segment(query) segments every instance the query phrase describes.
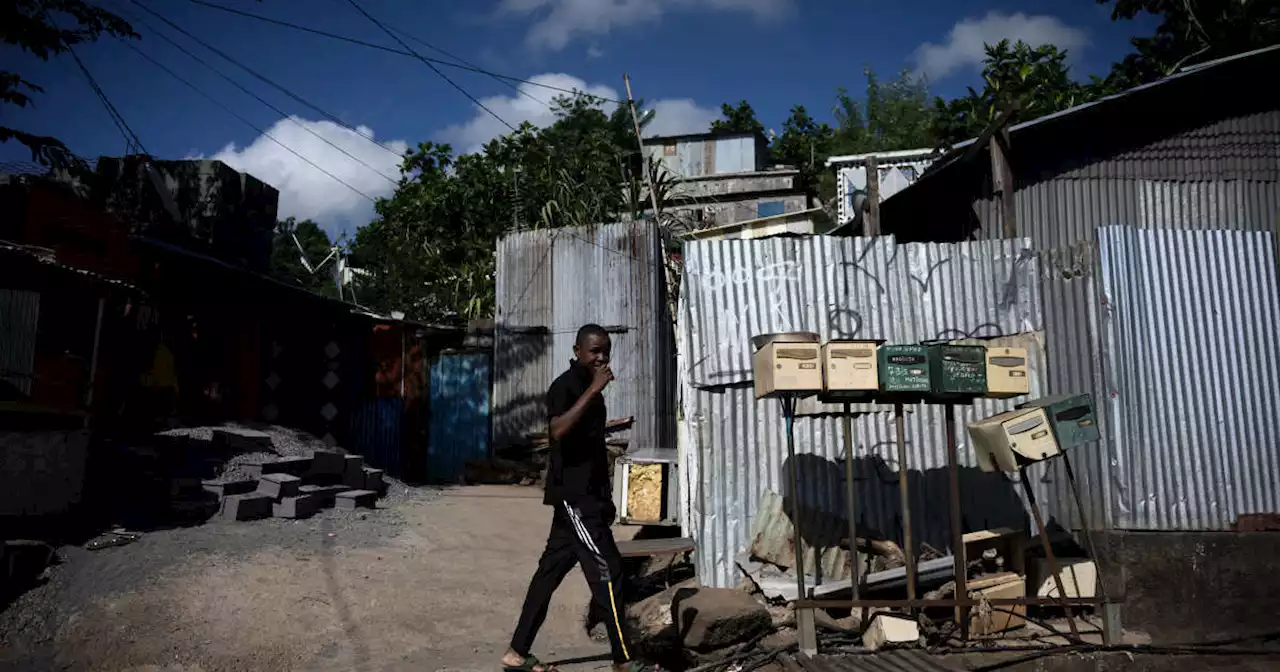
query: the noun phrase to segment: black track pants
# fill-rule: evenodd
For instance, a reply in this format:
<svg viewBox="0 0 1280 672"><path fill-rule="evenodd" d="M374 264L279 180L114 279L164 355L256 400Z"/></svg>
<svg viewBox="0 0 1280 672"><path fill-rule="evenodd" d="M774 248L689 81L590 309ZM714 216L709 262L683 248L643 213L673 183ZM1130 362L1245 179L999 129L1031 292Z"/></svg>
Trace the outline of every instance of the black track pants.
<svg viewBox="0 0 1280 672"><path fill-rule="evenodd" d="M624 617L620 586L621 558L610 529L615 513L612 503L592 498L582 501L557 503L554 508L554 516L546 547L530 584L519 621L511 642L511 649L522 655L529 655L535 638L546 617L552 595L576 563L580 563L592 592L592 613L598 615L606 625L615 663L630 662L632 655L624 630Z"/></svg>

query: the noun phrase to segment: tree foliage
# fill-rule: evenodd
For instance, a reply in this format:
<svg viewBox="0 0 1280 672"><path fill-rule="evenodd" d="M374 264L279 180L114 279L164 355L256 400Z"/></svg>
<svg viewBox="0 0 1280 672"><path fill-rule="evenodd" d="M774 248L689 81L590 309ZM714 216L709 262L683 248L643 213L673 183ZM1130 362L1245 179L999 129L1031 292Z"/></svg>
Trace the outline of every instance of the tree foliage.
<svg viewBox="0 0 1280 672"><path fill-rule="evenodd" d="M360 281L358 293L361 302L386 310L399 310L414 318L435 321L491 316L494 307L495 243L503 235L517 229L576 226L628 220L644 213L648 193L635 185L643 178L629 110L621 106L607 114L594 99L579 95L555 100L556 122L543 129L526 124L513 133L489 142L480 153L456 156L449 146L426 142L405 154L397 192L377 203L375 220L358 232L351 250L351 264L371 273Z"/></svg>
<svg viewBox="0 0 1280 672"><path fill-rule="evenodd" d="M967 95L950 101L936 97L934 107L933 137L936 143L945 146L977 136L1006 110L1012 109L1011 123L1036 118L1072 107L1095 98L1105 90L1104 84L1095 78L1090 84L1082 84L1071 79L1066 52L1053 45L1034 47L1020 41L1012 45L1007 39L993 45L986 45L982 76L983 88L979 90L969 87Z"/></svg>
<svg viewBox="0 0 1280 672"><path fill-rule="evenodd" d="M136 39L140 37L123 18L81 0L0 0L0 37L5 43L45 61L70 51L77 44L95 41L104 35ZM77 162L62 142L52 137L36 135L0 124L0 142L17 141L30 151L33 160L43 165L67 166ZM0 103L23 107L34 106L33 95L44 92L40 86L14 71L0 71ZM69 21L71 27L63 28Z"/></svg>
<svg viewBox="0 0 1280 672"><path fill-rule="evenodd" d="M721 105L722 119L712 121L710 130L715 133L764 133L764 125L759 121L753 107L745 100L741 100L736 106L732 106L727 103Z"/></svg>
<svg viewBox="0 0 1280 672"><path fill-rule="evenodd" d="M1161 23L1152 37L1135 38L1131 41L1134 51L1112 67L1105 83L1109 90L1119 90L1150 82L1173 73L1184 66L1216 59L1280 43L1280 2L1274 0L1098 0L1099 4L1112 5L1112 20L1130 20L1143 13L1161 18Z"/></svg>
<svg viewBox="0 0 1280 672"><path fill-rule="evenodd" d="M308 219L299 221L291 217L278 222L274 232L271 261L271 273L280 279L325 296L337 297L337 293L334 272L337 258L329 258L333 248L333 244L327 233L315 222ZM303 256L314 271L308 270L302 261Z"/></svg>

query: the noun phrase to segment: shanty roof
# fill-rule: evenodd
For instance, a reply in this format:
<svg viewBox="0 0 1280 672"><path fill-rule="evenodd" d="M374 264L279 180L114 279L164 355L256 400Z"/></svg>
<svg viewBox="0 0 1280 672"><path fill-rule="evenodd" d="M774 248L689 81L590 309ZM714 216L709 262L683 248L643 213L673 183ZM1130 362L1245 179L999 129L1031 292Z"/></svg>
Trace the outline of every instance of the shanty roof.
<svg viewBox="0 0 1280 672"><path fill-rule="evenodd" d="M1019 159L1017 169L1024 170L1023 157L1031 157L1039 171L1068 156L1103 155L1109 147L1164 129L1206 118L1227 116L1241 103L1271 95L1265 82L1273 79L1280 65L1280 44L1184 68L1170 76L1058 112L1014 125L1009 128L1012 151ZM913 184L885 201L907 200L956 171L966 158L974 157L973 147L977 137L956 144ZM981 161L983 171L989 170L989 162Z"/></svg>

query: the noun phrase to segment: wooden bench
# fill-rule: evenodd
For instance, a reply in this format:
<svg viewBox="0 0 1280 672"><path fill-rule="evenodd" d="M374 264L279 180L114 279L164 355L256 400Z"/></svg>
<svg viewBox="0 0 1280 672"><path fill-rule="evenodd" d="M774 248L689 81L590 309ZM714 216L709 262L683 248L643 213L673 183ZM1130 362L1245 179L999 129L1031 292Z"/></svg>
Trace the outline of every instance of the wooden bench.
<svg viewBox="0 0 1280 672"><path fill-rule="evenodd" d="M668 566L666 572L666 585L671 586L670 577L675 558L685 553L696 550L696 544L693 538L675 538L626 540L616 541L617 548L623 558L632 558L666 556L672 556L672 561Z"/></svg>

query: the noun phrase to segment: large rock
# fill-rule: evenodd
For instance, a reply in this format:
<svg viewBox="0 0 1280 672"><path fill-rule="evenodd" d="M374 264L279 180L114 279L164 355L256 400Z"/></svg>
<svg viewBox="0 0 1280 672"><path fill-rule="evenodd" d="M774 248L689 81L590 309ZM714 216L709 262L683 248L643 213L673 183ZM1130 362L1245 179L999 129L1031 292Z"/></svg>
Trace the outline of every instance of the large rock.
<svg viewBox="0 0 1280 672"><path fill-rule="evenodd" d="M691 594L680 596L671 607L678 631L685 647L696 651L708 651L747 641L772 630L772 618L765 606L741 591L729 589L702 588Z"/></svg>
<svg viewBox="0 0 1280 672"><path fill-rule="evenodd" d="M666 636L675 636L674 619L672 613L672 605L678 595L692 594L698 590L696 580L690 579L628 606L627 615L631 627L641 639L651 640Z"/></svg>

